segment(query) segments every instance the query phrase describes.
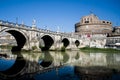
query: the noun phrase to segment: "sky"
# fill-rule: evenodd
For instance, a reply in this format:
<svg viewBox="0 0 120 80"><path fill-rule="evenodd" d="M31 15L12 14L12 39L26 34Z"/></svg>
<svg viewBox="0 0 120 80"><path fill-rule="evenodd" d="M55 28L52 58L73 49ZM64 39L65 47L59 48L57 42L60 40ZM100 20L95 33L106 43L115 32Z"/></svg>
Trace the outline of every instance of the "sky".
<svg viewBox="0 0 120 80"><path fill-rule="evenodd" d="M47 29L54 31L57 31L59 27L59 31L62 32L74 32L75 23L80 22L80 19L84 16L90 15L92 13L99 17L100 20L104 20L111 21L113 24L113 26L120 26L120 0L0 0L0 20L2 20L21 24L23 21L25 25L31 26L32 24L33 19L36 20L36 24L38 28Z"/></svg>

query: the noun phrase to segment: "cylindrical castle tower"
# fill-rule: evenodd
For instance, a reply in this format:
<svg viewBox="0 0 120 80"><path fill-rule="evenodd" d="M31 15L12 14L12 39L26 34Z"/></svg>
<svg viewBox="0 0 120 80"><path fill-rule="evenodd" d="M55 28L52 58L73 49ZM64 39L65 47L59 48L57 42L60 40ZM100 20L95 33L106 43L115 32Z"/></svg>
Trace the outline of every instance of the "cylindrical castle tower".
<svg viewBox="0 0 120 80"><path fill-rule="evenodd" d="M99 19L96 15L92 14L90 14L90 15L82 17L80 21L81 22L76 23L75 26L75 32L78 34L89 34L87 33L92 34L108 34L112 33L112 29L113 31L112 27L112 23L110 21L100 20Z"/></svg>

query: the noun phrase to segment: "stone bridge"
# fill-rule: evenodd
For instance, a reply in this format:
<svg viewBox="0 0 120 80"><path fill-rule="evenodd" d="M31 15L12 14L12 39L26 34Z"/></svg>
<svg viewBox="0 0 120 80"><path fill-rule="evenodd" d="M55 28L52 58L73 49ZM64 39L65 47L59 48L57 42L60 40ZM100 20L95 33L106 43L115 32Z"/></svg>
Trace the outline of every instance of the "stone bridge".
<svg viewBox="0 0 120 80"><path fill-rule="evenodd" d="M7 32L11 34L16 40L17 44L17 49L19 50L24 49L28 50L32 50L33 46L34 47L39 50L39 49L44 50L50 50L48 49L55 50L59 50L63 47L65 47L67 49L76 49L78 48L80 43L80 39L79 35L77 35L73 33L65 33L52 31L44 29L38 29L35 24L34 22L32 26L27 26L23 24L18 24L6 21L4 21L0 20L0 33Z"/></svg>

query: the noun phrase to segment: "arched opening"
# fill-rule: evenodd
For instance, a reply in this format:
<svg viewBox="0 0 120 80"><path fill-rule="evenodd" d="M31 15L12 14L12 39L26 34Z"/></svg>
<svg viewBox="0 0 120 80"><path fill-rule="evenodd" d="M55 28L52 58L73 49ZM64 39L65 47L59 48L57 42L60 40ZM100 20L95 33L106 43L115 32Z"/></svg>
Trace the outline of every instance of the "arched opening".
<svg viewBox="0 0 120 80"><path fill-rule="evenodd" d="M69 44L70 43L68 39L66 38L65 38L61 41L63 42L63 46L66 48Z"/></svg>
<svg viewBox="0 0 120 80"><path fill-rule="evenodd" d="M8 79L12 80L9 78L13 78L18 76L25 66L26 65L26 61L24 59L22 54L21 56L20 50L21 52L21 47L22 49L25 43L26 43L26 39L24 35L20 32L16 30L11 30L7 29L9 30L5 29L0 33L4 32L3 33L7 35L7 33L12 35L9 36L11 37L5 37L5 39L10 39L8 38L12 39L14 36L14 39L16 43L17 44L12 46L12 50L11 50L13 55L14 53L16 55L17 53L17 56L15 60L12 65L8 68L2 71L0 71L0 76L4 76L2 77L8 80ZM9 42L8 40L7 42ZM16 51L18 52L15 52Z"/></svg>
<svg viewBox="0 0 120 80"><path fill-rule="evenodd" d="M77 47L81 44L80 43L77 39L75 42L76 47Z"/></svg>
<svg viewBox="0 0 120 80"><path fill-rule="evenodd" d="M26 42L26 39L24 35L20 32L15 30L7 30L9 31L5 31L7 32L14 36L14 38L15 38L17 43L17 47L13 47L12 50L13 51L20 51L23 47Z"/></svg>
<svg viewBox="0 0 120 80"><path fill-rule="evenodd" d="M63 59L63 63L66 63L69 59L69 55L67 53L63 52L62 51Z"/></svg>
<svg viewBox="0 0 120 80"><path fill-rule="evenodd" d="M14 77L17 77L18 75L21 74L21 71L23 71L24 68L26 64L26 60L23 58L23 55L22 56L20 52L19 53L15 53L15 54L17 54L17 57L13 65L8 69L3 71L0 71L1 75L7 76L2 78L6 78L7 80L10 79L11 80L10 78L14 78ZM14 54L14 53L13 53Z"/></svg>
<svg viewBox="0 0 120 80"><path fill-rule="evenodd" d="M41 40L42 38L44 42L44 46L40 46L41 50L44 51L49 50L49 48L53 45L54 41L55 40L51 39L53 38L48 35L46 35L41 38Z"/></svg>
<svg viewBox="0 0 120 80"><path fill-rule="evenodd" d="M4 37L5 41L3 42L7 41L6 42L10 47L10 45L15 46L11 48L13 49L10 51L21 51L21 47L22 49L23 47L26 42L26 37L23 35L24 34L16 30L3 29L1 32L1 35L5 34L4 35L7 35L7 38L6 36L4 36L5 38ZM13 44L14 41L15 44ZM9 34L7 34L7 33L8 33ZM8 37L8 36L9 36L10 37ZM13 36L13 37L12 38L12 36ZM10 40L10 41L9 42L9 40ZM11 40L12 40L12 41L11 42Z"/></svg>
<svg viewBox="0 0 120 80"><path fill-rule="evenodd" d="M49 52L44 52L43 55L44 53L44 58L41 62L40 65L43 67L49 67L53 62L53 58L50 54Z"/></svg>

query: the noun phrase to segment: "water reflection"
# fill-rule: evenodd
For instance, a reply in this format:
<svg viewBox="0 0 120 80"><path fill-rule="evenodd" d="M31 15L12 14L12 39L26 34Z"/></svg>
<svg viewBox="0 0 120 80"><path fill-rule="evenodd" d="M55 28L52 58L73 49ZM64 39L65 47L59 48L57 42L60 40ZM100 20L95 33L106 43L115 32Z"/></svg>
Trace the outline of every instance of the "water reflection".
<svg viewBox="0 0 120 80"><path fill-rule="evenodd" d="M46 80L50 79L55 80L80 80L78 79L85 80L115 80L119 78L120 80L120 54L116 53L86 53L79 51L72 51L60 52L54 51L48 52L37 53L27 52L22 52L12 53L12 54L8 52L8 54L4 53L4 55L10 55L15 57L7 57L1 56L0 59L0 64L3 66L0 66L0 79L6 79L25 80ZM7 65L2 65L2 64L6 64ZM3 67L7 67L8 68L3 68ZM4 60L8 60L7 62Z"/></svg>
<svg viewBox="0 0 120 80"><path fill-rule="evenodd" d="M42 67L47 67L51 66L53 62L53 58L48 51L46 52L41 53L44 54L44 58L41 60L39 61L41 61L40 64Z"/></svg>
<svg viewBox="0 0 120 80"><path fill-rule="evenodd" d="M4 70L0 70L0 75L1 75L3 79L8 79L9 78L10 79L16 77L20 74L21 74L21 73L24 68L26 64L26 62L23 57L20 53L21 52L17 53L17 56L15 60L14 61L13 65L8 68L9 69ZM16 55L16 54L15 53L15 55ZM2 61L2 63L3 63L3 62Z"/></svg>
<svg viewBox="0 0 120 80"><path fill-rule="evenodd" d="M105 67L96 66L86 67L75 66L75 73L78 75L81 80L112 80L112 76L114 72L112 69L109 69Z"/></svg>

